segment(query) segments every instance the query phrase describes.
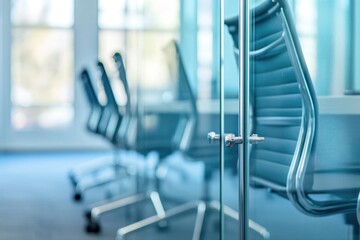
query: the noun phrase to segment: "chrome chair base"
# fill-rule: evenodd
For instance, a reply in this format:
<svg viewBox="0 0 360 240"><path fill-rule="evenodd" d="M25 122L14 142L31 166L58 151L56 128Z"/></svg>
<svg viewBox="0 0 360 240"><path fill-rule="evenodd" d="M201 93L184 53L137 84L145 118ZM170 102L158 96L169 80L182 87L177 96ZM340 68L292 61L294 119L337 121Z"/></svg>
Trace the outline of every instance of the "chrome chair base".
<svg viewBox="0 0 360 240"><path fill-rule="evenodd" d="M196 217L192 240L198 240L203 239L203 227L205 219L207 212L212 211L220 211L220 203L217 201L211 201L209 204L204 201L192 201L178 206L166 211L163 216L155 215L122 228L118 229L117 234L116 240L126 240L128 234L132 233L149 226L153 225L162 221L177 217L190 212L196 211ZM262 226L251 220L249 220L249 227L260 235L264 239L269 239L270 233ZM223 207L224 214L234 220L238 220L238 212L234 210L227 206Z"/></svg>
<svg viewBox="0 0 360 240"><path fill-rule="evenodd" d="M85 213L85 217L88 219L88 223L85 230L89 233L96 233L100 232L100 225L99 220L101 215L108 212L128 206L142 202L150 199L151 202L156 212L156 216L161 219L165 217L165 211L161 200L158 191L153 191L148 194L142 194L144 193L132 195L127 197L109 201L105 202L99 203L95 206L90 207L90 210ZM162 226L166 227L166 224Z"/></svg>

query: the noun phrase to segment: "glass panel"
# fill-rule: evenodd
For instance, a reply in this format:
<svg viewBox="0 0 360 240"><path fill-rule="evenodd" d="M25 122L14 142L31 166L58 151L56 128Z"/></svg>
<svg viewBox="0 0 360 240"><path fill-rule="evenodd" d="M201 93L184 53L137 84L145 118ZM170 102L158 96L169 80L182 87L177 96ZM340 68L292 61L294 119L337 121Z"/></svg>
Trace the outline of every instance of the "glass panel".
<svg viewBox="0 0 360 240"><path fill-rule="evenodd" d="M168 100L172 100L177 97L172 95L168 90L172 88L174 84L173 79L169 70L169 61L173 61L172 56L166 56L166 49L171 42L177 39L176 33L168 33L146 32L142 32L139 36L141 40L140 44L142 47L139 54L141 54L141 58L139 58L137 62L142 70L142 74L139 77L139 87L145 91L144 94L147 90L155 95L150 96L147 98L145 94L142 98L149 100L149 101L154 100L159 97L164 98ZM156 90L164 93L164 95L155 94ZM129 42L131 42L132 35L129 35Z"/></svg>
<svg viewBox="0 0 360 240"><path fill-rule="evenodd" d="M207 133L213 131L219 134L220 130L219 98L199 102L195 90L191 87L197 84L195 79L191 79L187 73L189 60L198 59L198 55L188 49L196 50L198 33L194 22L191 29L180 29L180 5L184 4L190 7L196 7L193 0L179 1L152 0L154 1L126 1L125 10L126 19L132 22L119 26L99 23L101 28L99 54L103 58L109 59L112 50L120 50L125 61L128 83L130 87L130 94L133 123L136 129L131 147L136 151L136 161L137 167L145 167L146 173L138 178L138 189L147 191L158 191L166 212L171 213L176 208L180 213L168 219L170 227L169 231L156 231L152 228L146 228L130 233L128 237L139 238L150 235L157 239L198 239L197 235L203 234L202 239L220 239L221 232L219 215L220 185L220 145L217 140L212 146L208 144ZM209 69L211 76L220 72L219 61L213 62L212 52L218 50L212 49L212 39L220 33L214 34L212 26L208 24L203 28L204 40L210 54L203 53L201 58ZM155 214L152 204L138 204L139 220ZM203 226L194 227L196 219L201 219L203 206L207 207L207 212ZM207 85L203 84L204 89L212 89L213 82L207 81ZM197 9L189 9L189 13L195 13ZM211 208L212 200L216 200L216 204ZM210 7L212 12L218 9ZM200 215L196 218L198 208ZM185 23L189 19L181 19ZM193 15L190 19L196 19ZM212 71L215 65L217 69ZM217 74L215 78L220 79ZM216 90L221 88L216 86Z"/></svg>
<svg viewBox="0 0 360 240"><path fill-rule="evenodd" d="M69 108L65 112L62 110L56 114L65 113L70 113L74 97L73 88L73 34L71 30L35 29L27 28L13 28L12 35L12 98L12 104L17 107L16 114L12 114L13 118L12 121L16 129L21 126L36 127L35 118L39 121L38 126L62 125L60 122L56 123L57 119L63 123L69 123L59 118L54 119L55 123L49 124L40 124L41 112L46 111L50 106L54 106L53 113L59 106L64 105ZM40 109L35 111L31 110L25 111L25 107ZM64 117L67 121L72 119L71 114ZM17 125L18 122L27 121L28 118L29 123ZM22 114L18 113L24 110Z"/></svg>
<svg viewBox="0 0 360 240"><path fill-rule="evenodd" d="M190 60L197 59L198 29L194 27L197 23L189 23L188 15L197 12L197 5L193 0L177 1L154 0L146 1L125 1L124 5L113 5L108 1L100 0L99 24L100 28L99 55L109 70L113 64L110 58L114 51L121 51L127 75L131 107L131 119L129 125L129 147L134 150L135 166L142 170L137 180L137 190L147 192L154 191L159 192L166 214L178 209L180 213L168 219L169 231L157 231L152 228L142 228L128 234L130 239L143 238L150 235L155 239L199 239L198 234L203 233L202 239L221 239L219 211L220 189L220 143L215 140L213 145L208 144L207 134L212 131L220 134L219 94L213 95L218 98L200 102L196 93L192 86L197 84L197 79L190 79L187 71ZM211 81L213 77L219 79L220 61L213 61L212 54L219 49L213 49L212 39L220 35L215 33L211 23L203 22L202 37L205 47L200 58L208 69L205 83L199 92L205 89L213 89L220 90L220 86L211 86L215 83L220 85L219 81ZM137 221L155 214L153 204L138 204ZM116 17L112 20L111 14L105 14L105 8L117 8L112 14L125 14L126 23ZM204 225L200 223L203 206L207 206ZM205 8L211 10L208 20L212 18L212 11L219 11L211 5ZM180 20L180 8L186 4L188 12L183 12ZM159 202L155 201L156 210L162 209ZM196 218L199 225L194 228ZM192 27L187 30L185 23ZM196 20L195 15L189 18ZM211 206L212 200L217 203ZM132 133L132 125L136 129ZM180 27L180 22L185 25ZM197 218L197 210L200 214Z"/></svg>
<svg viewBox="0 0 360 240"><path fill-rule="evenodd" d="M249 152L249 157L245 160L248 167L249 181L245 189L249 222L246 239L263 239L268 236L272 239L359 239L359 225L356 219L356 203L359 192L358 179L358 149L355 143L359 135L357 129L358 114L350 114L354 109L355 103L344 104L338 99L333 100L331 110L319 95L326 93L319 88L320 72L333 80L327 82L329 90L336 85L343 86L342 79L338 78L340 70L347 74L347 70L335 69L336 58L339 50L350 49L349 42L344 41L336 45L336 39L346 37L345 30L333 26L345 23L340 20L346 18L344 8L340 9L340 1L293 1L295 8L287 8L287 1L264 0L262 5L254 10L254 2L250 3L249 57L249 105L245 107L246 122L251 128L245 147ZM323 23L325 16L332 19ZM328 8L336 15L329 15ZM307 26L307 21L313 22ZM265 137L262 142L259 137Z"/></svg>
<svg viewBox="0 0 360 240"><path fill-rule="evenodd" d="M172 100L175 96L166 90L171 90L173 84L169 70L169 60L166 54L166 48L173 40L177 39L177 33L173 32L155 32L149 31L141 32L127 31L125 39L125 32L113 31L108 31L102 30L100 33L100 57L105 64L109 69L113 69L114 64L111 57L115 51L119 51L124 54L125 59L129 64L128 74L130 79L137 78L140 85L139 87L144 90L144 94L143 98L154 102L165 99ZM138 75L133 66L139 66L143 71ZM155 93L157 91L164 93L164 95Z"/></svg>
<svg viewBox="0 0 360 240"><path fill-rule="evenodd" d="M168 222L172 225L171 231L156 235L158 239L165 239L176 238L172 235L176 231L181 231L181 239L192 239L194 234L202 232L203 239L215 240L221 238L219 211L220 203L220 143L216 141L210 145L206 135L212 131L219 133L220 129L219 99L200 101L194 96L194 90L190 89L189 79L185 77L183 70L179 67L180 61L187 62L189 53L180 45L181 56L168 46L166 50L169 67L171 79L166 84L167 88L142 88L138 97L140 106L139 113L143 120L143 125L148 131L142 132L141 139L144 143L149 145L164 141L164 146L172 145L170 154L165 154L161 161L166 172L160 183L161 193L164 197L165 207L168 211L175 208L186 206L187 214L178 214ZM198 209L201 221L202 207L206 207L206 212L204 225L195 227L195 221ZM158 98L156 102L145 97L152 95ZM204 202L196 202L200 200Z"/></svg>
<svg viewBox="0 0 360 240"><path fill-rule="evenodd" d="M240 155L238 154L240 145L236 144L231 147L224 147L224 170L223 175L224 177L222 191L223 195L224 221L223 239L240 239L240 233L238 217L239 217L239 159ZM240 136L239 119L239 68L237 59L239 56L234 54L238 52L234 50L234 44L232 39L228 32L230 28L224 25L224 83L224 133L227 134L234 134L234 136ZM226 22L239 15L239 0L232 0L230 1L225 1L224 10L224 17Z"/></svg>

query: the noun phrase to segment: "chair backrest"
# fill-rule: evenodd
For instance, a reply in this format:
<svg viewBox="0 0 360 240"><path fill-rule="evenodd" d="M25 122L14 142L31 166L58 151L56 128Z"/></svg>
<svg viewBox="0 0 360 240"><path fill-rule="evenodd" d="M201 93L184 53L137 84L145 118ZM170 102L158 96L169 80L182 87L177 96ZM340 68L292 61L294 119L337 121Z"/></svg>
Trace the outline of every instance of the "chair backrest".
<svg viewBox="0 0 360 240"><path fill-rule="evenodd" d="M115 94L121 94L118 92L116 92L104 66L102 62L98 61L97 65L99 70L101 74L101 79L107 99L107 103L105 109L110 115L110 117L105 136L114 144L125 147L127 147L127 144L125 140L127 136L128 130L128 121L130 117L130 112L125 110L125 113L120 110L121 106L117 102ZM126 98L127 98L128 94L129 93L125 92ZM118 81L118 79L114 79L113 81Z"/></svg>
<svg viewBox="0 0 360 240"><path fill-rule="evenodd" d="M117 51L113 56L114 61L116 65L118 72L118 80L121 81L124 88L127 101L126 102L124 117L121 125L117 133L116 140L117 142L126 144L129 147L134 145L136 141L137 129L137 117L133 114L132 109L129 85L128 83L127 76L123 59L122 55Z"/></svg>
<svg viewBox="0 0 360 240"><path fill-rule="evenodd" d="M179 46L174 40L166 47L168 51L170 47L172 51L172 58L175 58L176 67L176 80L181 82L184 90L183 96L186 96L186 99L179 99L188 102L190 106L180 119L174 132L172 141L171 142L172 148L177 150L186 151L190 146L197 120L197 112L196 99L191 87L183 62ZM114 59L118 69L119 74L119 78L122 82L127 96L127 105L126 109L129 114L124 114L131 117L123 120L128 122L127 128L122 131L119 131L119 139L126 134L127 141L129 145L133 145L136 141L138 134L142 134L138 129L139 125L137 121L137 115L131 112L134 110L131 104L130 92L126 72L124 65L123 59L120 53L114 53Z"/></svg>
<svg viewBox="0 0 360 240"><path fill-rule="evenodd" d="M119 52L115 52L113 56L114 61L118 70L119 79L120 79L123 85L125 92L127 101L126 102L126 114L129 115L131 114L131 104L130 91L126 73L125 68L124 62L122 56Z"/></svg>
<svg viewBox="0 0 360 240"><path fill-rule="evenodd" d="M95 89L91 80L90 75L87 69L83 69L80 74L80 79L86 95L88 103L91 109L89 116L88 115L87 126L88 130L92 131L93 132L98 133L98 130L100 121L102 114L103 107L98 100L95 90Z"/></svg>
<svg viewBox="0 0 360 240"><path fill-rule="evenodd" d="M97 66L100 72L102 85L103 85L107 101L105 106L115 112L118 112L118 105L116 101L116 98L112 89L110 80L105 68L104 64L100 61L98 61L97 64Z"/></svg>
<svg viewBox="0 0 360 240"><path fill-rule="evenodd" d="M101 106L96 95L96 93L93 84L91 80L90 75L87 69L83 69L80 74L80 79L82 83L85 93L86 96L90 107L99 107Z"/></svg>
<svg viewBox="0 0 360 240"><path fill-rule="evenodd" d="M286 0L267 0L250 11L250 43L249 48L251 97L250 101L253 109L253 132L266 138L262 144L252 145L250 159L250 176L252 183L270 188L284 194L303 212L310 213L302 201L307 193L305 191L310 189L313 181L313 168L316 142L318 111L316 96L310 76L304 60L289 7ZM226 22L237 47L238 18L233 18Z"/></svg>
<svg viewBox="0 0 360 240"><path fill-rule="evenodd" d="M177 84L177 100L180 101L186 102L188 107L186 112L184 112L181 116L174 135L172 140L174 147L181 151L185 152L189 150L194 136L198 120L198 112L196 100L196 97L194 93L185 67L183 58L181 50L177 41L173 40L166 46L165 51L168 59L169 69L171 73L173 79L174 78Z"/></svg>

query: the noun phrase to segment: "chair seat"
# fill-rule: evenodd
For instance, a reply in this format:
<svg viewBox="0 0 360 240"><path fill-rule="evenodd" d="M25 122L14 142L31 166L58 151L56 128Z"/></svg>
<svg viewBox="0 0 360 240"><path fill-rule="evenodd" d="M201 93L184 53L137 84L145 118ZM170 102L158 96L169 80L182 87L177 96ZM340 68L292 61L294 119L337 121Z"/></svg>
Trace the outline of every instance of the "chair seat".
<svg viewBox="0 0 360 240"><path fill-rule="evenodd" d="M355 167L332 169L326 170L316 171L314 175L314 182L310 193L334 194L344 198L350 199L353 198L357 198L360 188L360 166Z"/></svg>

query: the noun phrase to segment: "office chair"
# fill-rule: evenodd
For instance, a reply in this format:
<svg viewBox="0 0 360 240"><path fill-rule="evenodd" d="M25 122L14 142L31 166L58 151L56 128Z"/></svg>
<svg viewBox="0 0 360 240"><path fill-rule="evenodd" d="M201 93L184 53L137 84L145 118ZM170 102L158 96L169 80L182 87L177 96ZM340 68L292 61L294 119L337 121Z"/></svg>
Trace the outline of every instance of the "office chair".
<svg viewBox="0 0 360 240"><path fill-rule="evenodd" d="M124 145L129 150L133 150L144 156L148 156L155 152L160 159L170 154L173 150L173 145L171 141L165 140L153 140L144 142L141 136L145 133L138 118L138 115L132 112L133 110L131 103L130 92L125 69L122 57L120 53L115 53L114 58L117 68L119 77L117 80L122 82L127 97L126 111L120 127L112 137L114 145ZM89 233L99 233L101 229L99 220L102 215L111 211L126 207L143 202L149 199L154 207L155 211L158 216L163 216L164 210L158 189L158 182L154 176L147 176L146 172L139 178L145 178L148 186L150 181L154 181L154 187L142 186L146 189L141 189L137 185L136 193L130 196L113 199L91 205L85 213L87 221L86 230ZM105 84L109 87L106 93L107 97L115 94L110 84ZM159 229L163 229L167 227L167 223L163 221L159 223ZM106 82L110 80L105 77Z"/></svg>
<svg viewBox="0 0 360 240"><path fill-rule="evenodd" d="M156 215L119 229L117 235L117 240L125 240L129 234L144 228L162 221L180 217L185 214L196 212L196 218L192 240L203 239L206 219L209 214L214 211L218 213L220 210L220 202L210 198L210 188L209 184L213 173L219 171L220 166L219 153L217 148L209 144L205 134L201 135L196 134L198 127L199 116L197 106L196 99L189 81L185 68L180 48L176 41L171 43L170 54L173 54L176 58L177 77L181 78L177 81L182 84L179 86L182 97L182 100L188 100L190 107L189 113L184 118L184 126L179 136L181 140L177 150L182 153L185 158L191 159L191 161L202 161L205 167L203 191L201 199L185 203L165 211L162 216ZM269 235L268 231L260 225L250 219L249 227L259 234L261 238L268 239ZM225 153L228 160L227 167L236 168L237 156L237 149L228 149ZM224 214L234 220L238 220L238 212L227 206L223 206Z"/></svg>
<svg viewBox="0 0 360 240"><path fill-rule="evenodd" d="M311 216L326 216L340 213L345 214L347 224L353 225L353 236L359 235L359 227L355 219L356 200L360 187L360 175L358 166L352 167L320 170L315 168L318 127L318 110L317 99L301 48L289 6L286 0L266 0L250 12L250 79L252 87L250 101L253 109L252 126L252 131L266 138L262 144L252 145L250 159L250 180L252 185L258 187L265 187L276 193L287 198L300 211ZM238 17L226 21L229 31L233 38L236 54L238 54ZM328 195L334 196L331 200Z"/></svg>
<svg viewBox="0 0 360 240"><path fill-rule="evenodd" d="M97 63L101 77L101 81L105 92L108 92L106 102L106 104L102 105L99 100L88 71L84 68L80 75L80 76L87 100L90 107L90 111L87 122L87 129L91 132L101 136L111 143L114 144L114 137L121 125L123 117L115 106L116 100L114 96L109 93L109 80L102 62ZM129 167L120 163L118 148L116 148L112 157L104 157L81 164L75 167L70 171L69 176L74 188L74 200L81 201L84 191L100 186L102 186L117 180L120 176L121 169L125 169ZM112 171L112 174L101 174L109 170Z"/></svg>
<svg viewBox="0 0 360 240"><path fill-rule="evenodd" d="M103 111L103 106L99 102L96 96L90 77L89 73L87 69L83 69L80 74L80 79L82 82L82 86L83 86L88 105L89 105L90 109L89 115L88 115L86 127L89 132L96 134L100 134L100 124ZM80 175L85 175L84 173L80 174L78 168L83 169L84 165L71 170L69 174L70 181L75 188L79 181ZM74 198L79 200L82 196L78 195Z"/></svg>

